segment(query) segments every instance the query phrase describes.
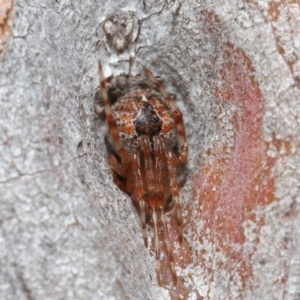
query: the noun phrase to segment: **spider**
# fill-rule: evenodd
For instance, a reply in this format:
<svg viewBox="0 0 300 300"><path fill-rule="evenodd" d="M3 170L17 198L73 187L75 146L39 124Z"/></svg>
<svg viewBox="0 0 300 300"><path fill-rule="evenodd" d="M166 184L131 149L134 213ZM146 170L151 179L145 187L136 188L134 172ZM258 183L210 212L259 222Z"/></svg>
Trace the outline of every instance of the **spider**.
<svg viewBox="0 0 300 300"><path fill-rule="evenodd" d="M175 104L171 97L148 69L144 66L144 72L150 79L157 89L139 89L125 93L118 101L111 106L107 93L107 80L104 76L101 63L99 62L100 83L108 129L108 139L113 148L113 152L108 155L108 163L113 172L114 183L123 191L130 195L134 203L139 207L144 243L147 249L148 245L146 229L146 216L151 215L154 231L154 246L157 265L157 273L160 269L160 257L159 224L161 224L168 257L173 278L176 283L177 278L174 267L174 261L170 246L169 234L165 214L171 208L175 207L179 239L180 245L182 241L182 219L179 200L179 193L180 187L177 176L177 168L186 164L188 156L188 148L182 114Z"/></svg>

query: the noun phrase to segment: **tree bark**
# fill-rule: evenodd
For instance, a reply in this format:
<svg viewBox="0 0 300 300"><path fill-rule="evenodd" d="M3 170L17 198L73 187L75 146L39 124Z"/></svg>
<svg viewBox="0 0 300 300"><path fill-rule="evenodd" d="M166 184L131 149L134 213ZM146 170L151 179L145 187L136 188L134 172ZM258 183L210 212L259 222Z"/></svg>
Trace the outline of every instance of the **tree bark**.
<svg viewBox="0 0 300 300"><path fill-rule="evenodd" d="M300 299L299 183L300 179L299 133L300 107L300 68L299 57L300 5L293 1L208 1L101 1L54 1L20 0L15 3L12 30L9 25L13 1L0 1L0 41L10 38L0 61L0 226L0 299ZM153 251L144 247L139 217L130 199L113 184L111 171L106 161L107 151L104 140L107 125L94 112L94 99L99 83L97 64L101 59L106 76L122 74L143 75L142 66L147 66L156 76L160 76L166 89L175 97L176 103L183 113L189 146L189 158L186 183L179 194L184 221L182 246L178 244L175 222L171 212L168 217L178 283L174 287L167 270L159 270L163 285L158 286Z"/></svg>

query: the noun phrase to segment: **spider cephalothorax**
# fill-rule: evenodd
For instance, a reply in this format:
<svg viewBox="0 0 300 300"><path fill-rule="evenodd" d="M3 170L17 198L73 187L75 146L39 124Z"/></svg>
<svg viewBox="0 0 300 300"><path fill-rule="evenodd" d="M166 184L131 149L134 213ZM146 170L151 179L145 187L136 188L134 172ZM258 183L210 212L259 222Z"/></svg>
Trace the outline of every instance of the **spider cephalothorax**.
<svg viewBox="0 0 300 300"><path fill-rule="evenodd" d="M144 135L149 137L151 144L154 136L159 135L163 141L165 146L170 149L174 147L177 141L176 125L171 112L167 104L160 93L153 90L148 89L140 90L129 92L119 99L111 108L112 109L114 118L116 122L121 140L124 147L127 151L140 148L140 137Z"/></svg>
<svg viewBox="0 0 300 300"><path fill-rule="evenodd" d="M146 74L154 84L157 90L151 89L139 89L126 93L111 106L107 95L106 80L103 74L101 62L99 65L99 70L101 82L101 89L109 132L108 136L114 152L108 155L108 162L112 170L115 184L123 191L130 195L132 199L139 208L142 224L144 242L147 248L146 215L150 213L154 229L155 250L157 263L157 270L159 270L160 252L160 246L158 224L162 224L171 269L175 282L176 276L172 252L170 246L168 228L166 222L165 213L169 208L170 198L175 205L180 244L182 240L182 220L179 199L179 186L177 176L177 168L187 163L188 149L182 115L169 95L148 69L144 68Z"/></svg>

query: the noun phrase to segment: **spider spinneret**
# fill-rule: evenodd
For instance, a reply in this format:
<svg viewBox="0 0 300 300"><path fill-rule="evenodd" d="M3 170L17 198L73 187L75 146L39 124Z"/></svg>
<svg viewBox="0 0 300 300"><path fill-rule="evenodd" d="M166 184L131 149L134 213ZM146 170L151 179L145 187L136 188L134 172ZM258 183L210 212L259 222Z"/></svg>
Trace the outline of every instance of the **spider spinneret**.
<svg viewBox="0 0 300 300"><path fill-rule="evenodd" d="M172 252L170 248L169 233L165 216L165 212L169 210L170 197L172 197L176 214L177 224L180 244L182 240L182 219L179 198L179 185L177 175L177 168L186 164L188 156L188 148L182 115L171 97L148 69L144 67L144 71L158 90L150 89L139 89L128 92L111 106L107 94L107 83L103 73L102 66L99 61L99 70L104 108L109 131L108 138L113 148L114 153L110 153L108 157L108 163L113 172L114 183L123 191L130 195L134 203L139 207L145 246L148 247L146 228L146 215L151 215L154 229L154 242L157 265L157 271L160 271L160 255L159 224L161 224L165 238L166 247L172 273L175 283L177 279L174 267L174 261Z"/></svg>

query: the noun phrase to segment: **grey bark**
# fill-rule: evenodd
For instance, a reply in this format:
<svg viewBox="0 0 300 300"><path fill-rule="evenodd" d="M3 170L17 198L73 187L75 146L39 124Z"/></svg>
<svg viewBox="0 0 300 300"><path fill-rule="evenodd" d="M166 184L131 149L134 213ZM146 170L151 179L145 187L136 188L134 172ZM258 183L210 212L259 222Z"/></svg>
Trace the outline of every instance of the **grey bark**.
<svg viewBox="0 0 300 300"><path fill-rule="evenodd" d="M98 84L97 61L102 61L106 75L125 73L129 71L129 58L133 59L132 74L141 74L143 64L162 78L168 91L176 95L176 101L184 115L190 149L187 181L180 198L184 208L191 199L192 180L201 152L209 148L216 136L213 109L209 104L220 79L214 70L214 63L220 65L222 61L208 62L214 50L212 44L217 43L201 33L198 17L202 10L214 11L224 25L223 39L245 50L256 68L255 76L266 100L265 131L266 141L274 131L282 138L293 137L294 154L283 168L279 163L274 170L284 175L277 183L277 195L280 200L271 207L267 223L260 237L262 241L257 250L257 258L269 257L272 262L262 270L255 264L254 285L257 291L246 291L244 299L298 299L300 292L299 187L299 100L299 90L295 77L299 71L299 60L292 73L277 48L271 26L265 19L264 7L260 8L259 3L246 4L239 1L73 1L66 0L56 1L19 0L16 5L13 30L6 52L0 63L0 226L0 299L169 299L169 292L157 285L154 256L143 245L139 218L128 196L124 194L113 184L111 173L106 161L106 149L104 141L106 126L94 113L93 103ZM194 284L188 299L196 299L198 294L207 299L237 299L229 284L221 288L213 281L210 286L203 285L198 272L191 267L189 275ZM293 32L283 27L283 31L289 31L288 41L295 42L290 48L299 56L299 7L293 6ZM293 202L297 216L278 221L277 214L289 208ZM287 283L274 285L276 277L288 265L289 269ZM287 251L278 247L284 237L287 242ZM197 242L189 241L192 248L197 246ZM258 35L264 44L256 44Z"/></svg>

